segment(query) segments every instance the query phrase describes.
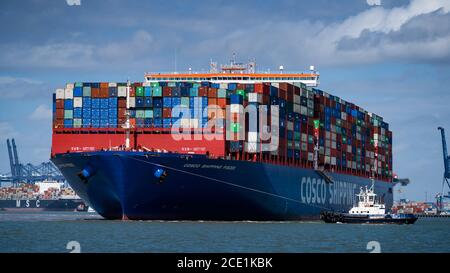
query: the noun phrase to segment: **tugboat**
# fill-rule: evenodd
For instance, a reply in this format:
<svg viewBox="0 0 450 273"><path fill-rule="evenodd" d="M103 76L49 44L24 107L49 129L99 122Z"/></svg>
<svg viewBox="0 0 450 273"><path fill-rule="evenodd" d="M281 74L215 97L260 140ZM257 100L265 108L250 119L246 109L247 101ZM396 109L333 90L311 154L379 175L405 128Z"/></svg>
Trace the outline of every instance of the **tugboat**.
<svg viewBox="0 0 450 273"><path fill-rule="evenodd" d="M385 204L380 203L377 199L377 196L374 191L374 184L372 179L372 185L369 189L367 186L360 188L360 193L356 195L358 203L357 205L350 209L348 213L325 211L321 212L320 218L326 223L349 223L372 224L414 224L418 218L418 217L413 214L394 214L386 213Z"/></svg>

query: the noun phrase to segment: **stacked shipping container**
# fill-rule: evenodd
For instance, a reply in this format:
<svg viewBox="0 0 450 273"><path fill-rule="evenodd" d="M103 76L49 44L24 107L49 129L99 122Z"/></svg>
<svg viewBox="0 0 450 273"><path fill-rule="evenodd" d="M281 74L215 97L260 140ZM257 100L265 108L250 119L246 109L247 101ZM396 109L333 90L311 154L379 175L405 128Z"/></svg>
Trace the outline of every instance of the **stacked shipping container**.
<svg viewBox="0 0 450 273"><path fill-rule="evenodd" d="M392 135L387 124L380 117L370 113L355 105L320 90L307 87L300 83L254 83L250 84L234 83L190 82L147 82L145 83L133 83L130 89L130 121L134 128L149 133L145 137L151 138L151 133L167 132L173 127L188 127L194 130L205 127L210 119L217 118L215 125L224 129L225 123L224 119L228 113L231 122L226 124L229 135L224 156L230 156L237 159L249 159L309 167L313 167L315 143L317 135L319 151L318 163L326 169L363 176L370 176L372 166L377 165L376 171L379 179L391 180L392 174ZM127 88L125 83L77 83L66 85L66 89L57 89L54 98L54 130L79 130L85 128L114 128L109 130L120 130L126 119L126 98ZM279 124L269 127L272 132L272 139L261 141L259 135L264 124L256 123L257 125L248 122L247 113L243 109L249 105L257 107L267 105L268 124L271 124L271 115L275 118L279 118ZM186 116L182 113L172 116L175 106L182 106L190 115ZM278 143L277 149L269 151L263 149L275 138ZM278 111L271 110L270 105L278 106ZM244 127L243 139L239 139L239 134ZM219 108L204 110L209 106L215 105ZM221 109L225 116L218 116ZM258 113L257 120L262 120Z"/></svg>

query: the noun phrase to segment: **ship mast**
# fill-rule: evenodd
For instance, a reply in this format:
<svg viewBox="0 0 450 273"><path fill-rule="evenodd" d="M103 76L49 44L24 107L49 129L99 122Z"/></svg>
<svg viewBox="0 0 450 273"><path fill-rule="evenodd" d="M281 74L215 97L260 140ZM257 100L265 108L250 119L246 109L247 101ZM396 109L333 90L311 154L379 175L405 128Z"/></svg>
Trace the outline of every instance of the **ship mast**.
<svg viewBox="0 0 450 273"><path fill-rule="evenodd" d="M125 146L126 150L129 150L130 148L130 105L130 87L131 85L130 80L127 80L126 99L126 120L125 124L123 128L125 129L126 133Z"/></svg>

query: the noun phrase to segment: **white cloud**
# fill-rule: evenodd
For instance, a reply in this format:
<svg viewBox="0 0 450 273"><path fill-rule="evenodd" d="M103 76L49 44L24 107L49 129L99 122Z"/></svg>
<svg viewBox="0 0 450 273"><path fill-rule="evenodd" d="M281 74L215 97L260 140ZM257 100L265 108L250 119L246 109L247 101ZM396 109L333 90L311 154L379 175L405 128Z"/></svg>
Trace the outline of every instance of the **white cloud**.
<svg viewBox="0 0 450 273"><path fill-rule="evenodd" d="M3 45L1 49L9 54L4 54L0 59L3 66L12 67L16 67L39 68L43 67L48 68L84 68L86 69L103 66L106 64L119 63L123 64L132 61L139 60L155 46L155 42L151 34L144 30L140 30L135 32L131 39L125 36L121 41L107 42L96 44L89 40L82 43L78 41L51 42L46 44L27 46Z"/></svg>
<svg viewBox="0 0 450 273"><path fill-rule="evenodd" d="M381 5L381 0L366 0L367 4L371 6L377 5L377 6Z"/></svg>
<svg viewBox="0 0 450 273"><path fill-rule="evenodd" d="M3 143L6 139L16 137L18 134L11 124L8 122L4 121L0 121L0 135L1 145L3 145Z"/></svg>
<svg viewBox="0 0 450 273"><path fill-rule="evenodd" d="M406 24L412 20L425 15L435 16L442 15L448 15L450 8L450 1L426 0L412 0L409 5L400 7L386 8L380 6L372 7L355 15L338 22L327 24L302 20L297 22L277 21L268 21L264 24L259 24L249 28L238 28L221 36L201 41L192 48L192 56L202 54L208 56L220 53L222 54L236 51L248 56L260 56L264 62L278 65L282 63L297 68L299 64L305 67L310 64L323 65L344 65L381 62L387 60L427 61L450 56L450 33L443 33L430 39L424 35L413 42L409 43L394 39L370 48L355 48L351 50L345 50L339 47L340 41L359 38L365 33L379 33L383 35L389 35L394 32L401 32ZM406 35L414 35L413 30ZM421 22L426 25L430 22Z"/></svg>
<svg viewBox="0 0 450 273"><path fill-rule="evenodd" d="M29 78L6 76L0 76L0 99L4 100L7 99L33 99L37 97L48 96L53 92L43 81Z"/></svg>
<svg viewBox="0 0 450 273"><path fill-rule="evenodd" d="M41 104L30 114L29 119L34 120L50 120L52 117L52 111L47 105L43 104Z"/></svg>

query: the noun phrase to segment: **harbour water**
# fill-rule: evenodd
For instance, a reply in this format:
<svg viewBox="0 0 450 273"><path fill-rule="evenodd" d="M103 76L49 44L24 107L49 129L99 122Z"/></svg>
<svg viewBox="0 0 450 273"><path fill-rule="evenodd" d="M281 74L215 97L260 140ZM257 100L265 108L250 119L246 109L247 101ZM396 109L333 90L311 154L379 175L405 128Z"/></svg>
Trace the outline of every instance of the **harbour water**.
<svg viewBox="0 0 450 273"><path fill-rule="evenodd" d="M371 252L373 246L383 252L450 252L450 218L420 218L415 225L365 225L325 224L321 222L175 222L149 221L114 221L104 220L96 214L91 213L23 212L0 212L0 252L49 252L62 253L69 252L74 243L80 246L80 252L264 252L367 252Z"/></svg>

